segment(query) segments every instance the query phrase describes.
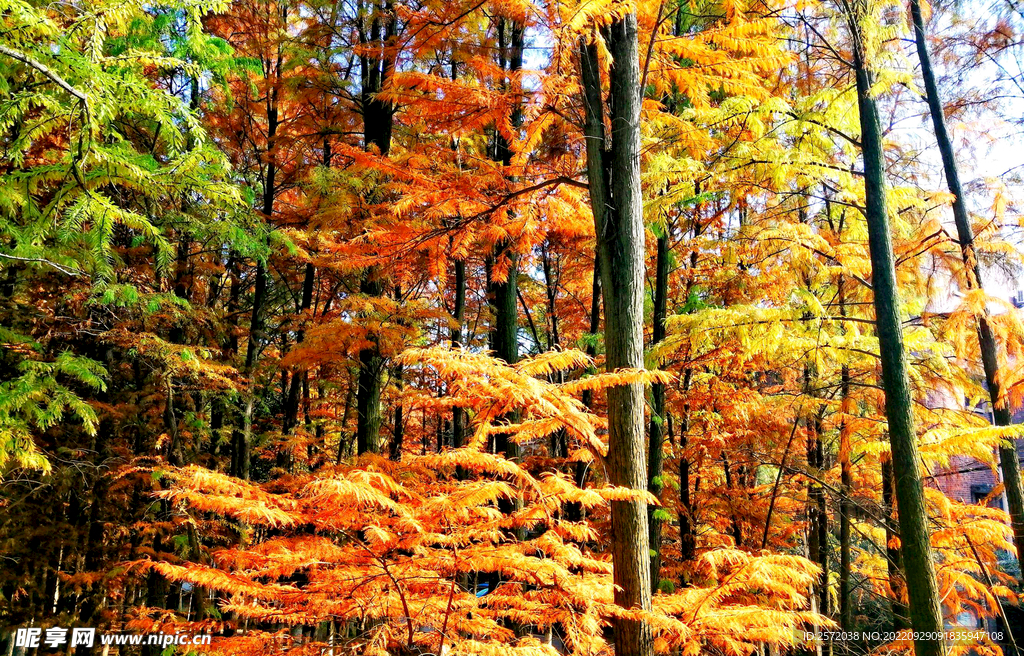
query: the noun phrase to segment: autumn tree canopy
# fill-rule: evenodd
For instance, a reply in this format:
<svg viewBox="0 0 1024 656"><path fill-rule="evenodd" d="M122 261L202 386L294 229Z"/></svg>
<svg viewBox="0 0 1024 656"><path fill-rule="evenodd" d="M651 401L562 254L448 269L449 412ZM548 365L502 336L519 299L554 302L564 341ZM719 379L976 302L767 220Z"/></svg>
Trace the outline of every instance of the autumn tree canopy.
<svg viewBox="0 0 1024 656"><path fill-rule="evenodd" d="M197 0L44 2L0 0L0 642L11 656L50 650L17 643L18 628L87 627L118 633L212 634L210 646L107 645L119 654L598 656L824 654L1000 655L1024 643L1024 504L1017 419L1024 408L1024 316L1011 299L1022 271L1019 140L1024 17L1015 3L564 0Z"/></svg>

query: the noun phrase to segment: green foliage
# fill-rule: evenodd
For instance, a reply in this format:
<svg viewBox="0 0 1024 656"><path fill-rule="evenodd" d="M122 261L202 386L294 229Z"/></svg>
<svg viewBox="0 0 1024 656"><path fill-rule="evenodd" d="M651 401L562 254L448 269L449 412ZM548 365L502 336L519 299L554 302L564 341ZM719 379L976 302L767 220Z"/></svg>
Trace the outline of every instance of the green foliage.
<svg viewBox="0 0 1024 656"><path fill-rule="evenodd" d="M95 411L70 387L60 380L71 381L95 390L104 390L106 386L103 379L107 372L97 361L64 352L51 362L28 359L21 361L18 366L21 375L14 379L0 384L0 472L16 467L49 470L49 464L39 452L33 439L33 431L44 431L62 422L67 414L81 422L87 434L95 434L98 423Z"/></svg>
<svg viewBox="0 0 1024 656"><path fill-rule="evenodd" d="M224 57L226 45L201 35L200 16L224 6L217 2L174 1L155 7L145 3L94 1L66 7L57 13L52 6L17 0L0 0L6 24L0 40L0 129L9 166L0 178L0 258L49 266L66 274L110 281L119 265L112 244L120 233L140 238L154 248L157 271L166 271L173 256L167 225L179 232L200 217L202 225L239 203L239 193L226 181L227 161L209 140L188 103L152 82L151 71L164 70L197 79ZM188 217L175 211L187 204Z"/></svg>

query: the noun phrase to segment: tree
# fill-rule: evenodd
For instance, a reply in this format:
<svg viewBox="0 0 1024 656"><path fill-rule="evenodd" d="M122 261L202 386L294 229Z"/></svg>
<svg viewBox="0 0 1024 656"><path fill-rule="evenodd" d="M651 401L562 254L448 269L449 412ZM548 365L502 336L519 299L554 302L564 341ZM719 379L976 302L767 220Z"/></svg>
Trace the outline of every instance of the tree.
<svg viewBox="0 0 1024 656"><path fill-rule="evenodd" d="M964 267L966 289L980 291L984 289L980 264L975 250L973 228L967 211L966 200L952 143L946 124L944 110L931 62L924 19L920 2L912 0L910 5L917 52L921 66L927 103L949 191L953 196L952 209ZM1005 394L1003 381L1007 378L999 359L997 341L985 307L977 318L979 349L995 425L1005 427L1012 425L1012 417ZM1019 562L1024 550L1024 498L1016 442L1011 438L999 444L999 458Z"/></svg>
<svg viewBox="0 0 1024 656"><path fill-rule="evenodd" d="M608 71L610 132L605 132L606 114L596 42L580 42L580 65L586 115L587 169L601 269L605 324L606 364L609 371L643 368L644 233L640 179L640 121L641 89L636 15L631 11L612 21L605 31L611 61ZM651 604L650 552L646 509L639 501L612 502L612 544L616 603L626 609L650 610ZM609 444L608 453L608 474L610 483L634 490L646 489L647 479L644 437L644 392L638 384L613 387L608 393ZM649 625L625 614L614 623L616 651L624 656L641 656L654 653Z"/></svg>
<svg viewBox="0 0 1024 656"><path fill-rule="evenodd" d="M910 623L915 635L914 644L918 656L945 655L944 627L929 537L928 517L922 482L902 320L886 197L885 168L881 126L875 99L872 93L871 48L859 23L864 16L853 13L849 17L855 45L853 52L864 164L865 209L872 268L872 290L879 344L886 413L893 466L903 562L910 605Z"/></svg>
<svg viewBox="0 0 1024 656"><path fill-rule="evenodd" d="M371 3L233 1L219 6L19 3L5 5L0 84L0 463L0 646L20 656L11 627L97 626L100 631L214 633L211 653L493 654L502 656L802 652L804 632L841 627L867 635L909 626L906 593L916 595L900 508L891 426L878 364L894 352L872 309L883 288L861 209L889 220L892 286L900 292L905 392L925 483L922 505L942 612L996 618L1017 595L1007 514L944 484L969 456L982 476L1019 427L993 426L977 409L986 398L977 318L989 321L1006 406L1020 403L1024 323L1015 308L992 312L945 217L951 194L935 191L930 142L900 129L888 132L865 193L864 136L847 18L828 5L584 1ZM874 108L901 120L914 116L913 66L899 49L909 25L885 6L873 5L856 25L875 84ZM1024 261L1000 230L1015 218L1016 190L965 183L972 196L974 257L987 279ZM977 47L994 57L1003 36L959 23L930 44L937 59ZM969 129L992 134L995 101L935 82ZM981 640L962 646L984 656L1012 647ZM948 313L950 281L968 293ZM865 639L864 652L910 648Z"/></svg>

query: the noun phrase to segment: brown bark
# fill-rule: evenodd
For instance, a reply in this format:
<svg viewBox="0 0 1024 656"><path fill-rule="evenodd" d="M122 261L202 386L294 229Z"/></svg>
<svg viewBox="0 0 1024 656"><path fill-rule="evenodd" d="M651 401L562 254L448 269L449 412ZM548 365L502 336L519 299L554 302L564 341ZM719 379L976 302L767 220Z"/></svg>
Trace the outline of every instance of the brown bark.
<svg viewBox="0 0 1024 656"><path fill-rule="evenodd" d="M610 134L607 144L595 127L604 123L599 66L594 45L582 45L582 78L585 96L588 173L602 275L605 324L606 363L609 371L625 368L643 369L644 232L640 175L640 124L641 90L636 14L631 11L613 20L607 28L605 39L611 59L609 76ZM639 500L611 502L611 536L616 604L624 608L651 609L650 560L646 504ZM644 392L641 383L613 387L607 391L609 432L607 468L610 483L636 490L645 490L647 483L644 418ZM612 623L617 656L648 656L654 652L650 625L633 619L617 618Z"/></svg>
<svg viewBox="0 0 1024 656"><path fill-rule="evenodd" d="M391 103L379 97L394 70L394 53L388 50L394 46L397 30L397 20L391 0L383 0L371 13L368 34L360 28L360 40L363 45L373 45L374 53L360 56L362 90L361 95L364 135L364 147L368 150L375 148L381 156L387 156L391 148L394 108ZM383 391L384 364L378 344L374 341L373 345L360 351L357 395L357 451L360 455L367 452L381 453L380 429L382 424L381 407L381 395ZM360 285L360 292L371 297L381 297L385 288L379 267L369 267L363 274Z"/></svg>

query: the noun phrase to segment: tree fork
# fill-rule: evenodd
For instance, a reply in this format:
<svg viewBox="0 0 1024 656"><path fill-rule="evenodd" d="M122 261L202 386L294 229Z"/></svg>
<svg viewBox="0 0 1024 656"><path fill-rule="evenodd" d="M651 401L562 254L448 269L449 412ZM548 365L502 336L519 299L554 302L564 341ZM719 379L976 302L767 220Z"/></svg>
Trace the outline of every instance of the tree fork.
<svg viewBox="0 0 1024 656"><path fill-rule="evenodd" d="M611 60L609 76L610 148L603 137L604 110L596 44L581 44L581 68L586 116L587 167L602 275L607 370L643 369L644 235L640 173L640 128L641 88L636 14L631 11L614 20L607 28L606 39ZM622 608L651 610L650 559L646 504L638 501L612 501L611 512L614 594L615 603ZM641 383L613 387L607 391L609 432L608 473L610 483L642 491L647 484L644 419L644 391ZM642 621L621 617L612 621L617 656L649 656L654 653L651 627Z"/></svg>

